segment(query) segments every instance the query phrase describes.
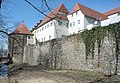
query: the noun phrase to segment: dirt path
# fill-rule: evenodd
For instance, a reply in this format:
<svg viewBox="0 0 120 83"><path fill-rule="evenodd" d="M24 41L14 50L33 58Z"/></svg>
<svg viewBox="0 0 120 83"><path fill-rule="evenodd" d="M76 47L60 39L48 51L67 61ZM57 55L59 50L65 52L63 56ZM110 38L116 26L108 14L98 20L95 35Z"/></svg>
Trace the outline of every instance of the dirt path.
<svg viewBox="0 0 120 83"><path fill-rule="evenodd" d="M10 75L9 79L5 78L0 78L0 83L120 83L120 77L118 76L106 77L102 76L104 75L100 73L88 72L84 71L70 70L42 70L38 67L25 67L21 68L15 68L13 73L12 71L10 74Z"/></svg>
<svg viewBox="0 0 120 83"><path fill-rule="evenodd" d="M65 71L56 71L58 72L54 71L44 71L46 70L42 71L44 70L40 70L38 71L24 71L16 75L11 77L12 80L17 80L17 82L22 83L77 83L79 82L75 82L77 81L71 77L65 75L62 73L67 71L63 70Z"/></svg>

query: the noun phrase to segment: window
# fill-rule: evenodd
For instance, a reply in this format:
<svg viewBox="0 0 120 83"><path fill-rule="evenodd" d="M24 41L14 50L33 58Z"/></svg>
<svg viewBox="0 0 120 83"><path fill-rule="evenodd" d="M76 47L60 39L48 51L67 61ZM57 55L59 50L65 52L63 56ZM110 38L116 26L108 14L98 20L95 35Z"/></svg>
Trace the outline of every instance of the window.
<svg viewBox="0 0 120 83"><path fill-rule="evenodd" d="M42 40L43 42L43 37Z"/></svg>
<svg viewBox="0 0 120 83"><path fill-rule="evenodd" d="M47 28L49 28L49 24L48 23Z"/></svg>
<svg viewBox="0 0 120 83"><path fill-rule="evenodd" d="M70 23L70 27L72 27L72 23Z"/></svg>
<svg viewBox="0 0 120 83"><path fill-rule="evenodd" d="M68 27L68 22L67 24L67 29Z"/></svg>
<svg viewBox="0 0 120 83"><path fill-rule="evenodd" d="M30 39L30 36L28 36L28 39Z"/></svg>
<svg viewBox="0 0 120 83"><path fill-rule="evenodd" d="M76 11L76 15L78 15L78 11Z"/></svg>
<svg viewBox="0 0 120 83"><path fill-rule="evenodd" d="M67 14L62 12L61 12L57 12L60 14L58 15L64 16Z"/></svg>
<svg viewBox="0 0 120 83"><path fill-rule="evenodd" d="M46 30L46 25L45 28Z"/></svg>
<svg viewBox="0 0 120 83"><path fill-rule="evenodd" d="M45 38L44 36L44 40L45 42Z"/></svg>
<svg viewBox="0 0 120 83"><path fill-rule="evenodd" d="M75 22L73 22L73 26L75 26Z"/></svg>
<svg viewBox="0 0 120 83"><path fill-rule="evenodd" d="M78 20L78 24L80 24L80 20Z"/></svg>
<svg viewBox="0 0 120 83"><path fill-rule="evenodd" d="M44 28L44 26L42 29L43 32Z"/></svg>
<svg viewBox="0 0 120 83"><path fill-rule="evenodd" d="M49 36L49 40L51 40L51 36Z"/></svg>
<svg viewBox="0 0 120 83"><path fill-rule="evenodd" d="M50 25L51 27L53 23L51 21Z"/></svg>
<svg viewBox="0 0 120 83"><path fill-rule="evenodd" d="M62 35L63 38L65 35Z"/></svg>

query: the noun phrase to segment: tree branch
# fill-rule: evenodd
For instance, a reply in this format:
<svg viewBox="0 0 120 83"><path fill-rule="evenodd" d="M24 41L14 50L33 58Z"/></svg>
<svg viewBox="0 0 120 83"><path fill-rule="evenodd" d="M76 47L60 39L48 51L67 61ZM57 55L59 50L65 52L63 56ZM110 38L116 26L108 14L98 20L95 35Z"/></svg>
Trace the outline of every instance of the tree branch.
<svg viewBox="0 0 120 83"><path fill-rule="evenodd" d="M49 11L56 17L61 18L52 12L52 10L50 9L50 7L48 6L48 4L46 0L43 0L45 2L45 4ZM67 25L62 22L63 25L65 25L67 27ZM59 20L56 21L61 22ZM61 17L62 18L62 17Z"/></svg>
<svg viewBox="0 0 120 83"><path fill-rule="evenodd" d="M22 46L21 46L19 41L15 38L11 36L11 35L6 32L2 30L0 30L0 32L5 34L9 37L15 40L16 40L16 41L19 45L20 47L24 47Z"/></svg>
<svg viewBox="0 0 120 83"><path fill-rule="evenodd" d="M30 2L26 0L23 0L26 2L39 12L45 16L49 18L51 18L45 14L45 13L41 11Z"/></svg>

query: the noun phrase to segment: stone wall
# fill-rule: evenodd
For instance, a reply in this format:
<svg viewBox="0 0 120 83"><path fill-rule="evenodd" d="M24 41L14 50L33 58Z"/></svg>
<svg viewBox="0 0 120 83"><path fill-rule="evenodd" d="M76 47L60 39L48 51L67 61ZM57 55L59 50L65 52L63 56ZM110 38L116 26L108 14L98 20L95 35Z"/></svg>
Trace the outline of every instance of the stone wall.
<svg viewBox="0 0 120 83"><path fill-rule="evenodd" d="M24 46L28 45L26 44L27 42L27 37L28 36L24 35L14 34L16 35L11 35L8 39L9 43L8 41L9 45L8 43L8 49L11 57L13 57L13 62L19 64L23 63L23 59L24 47Z"/></svg>
<svg viewBox="0 0 120 83"><path fill-rule="evenodd" d="M54 69L58 68L56 69L61 69L61 54L62 56L61 51L61 41L57 40L53 40L48 42L42 43L38 43L37 45L33 45L25 46L24 52L24 56L23 60L24 58L23 62L28 64L31 65L39 65L43 66L45 69L49 68Z"/></svg>
<svg viewBox="0 0 120 83"><path fill-rule="evenodd" d="M39 65L46 69L69 69L82 70L91 71L104 72L106 74L113 74L115 73L116 65L116 43L114 37L112 37L112 35L107 36L103 39L100 50L100 53L98 53L98 48L97 43L95 43L94 56L94 58L93 59L91 54L91 56L89 55L87 60L86 58L86 51L85 46L83 42L83 40L80 34L75 35L66 37L65 37L61 39L57 39L49 41L42 43L37 43L37 45L33 45L25 46L24 51L24 55L23 62L28 64L31 65Z"/></svg>

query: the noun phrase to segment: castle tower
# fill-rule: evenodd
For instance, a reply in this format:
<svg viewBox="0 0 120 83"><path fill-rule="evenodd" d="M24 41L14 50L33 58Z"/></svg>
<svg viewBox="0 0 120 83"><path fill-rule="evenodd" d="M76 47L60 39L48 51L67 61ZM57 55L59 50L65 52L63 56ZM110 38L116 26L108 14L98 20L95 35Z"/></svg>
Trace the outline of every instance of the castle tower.
<svg viewBox="0 0 120 83"><path fill-rule="evenodd" d="M24 47L24 46L33 44L33 40L32 42L33 38L33 35L25 25L24 23L23 23L19 25L16 30L11 33L10 32L10 37L8 39L9 45L8 46L9 52L11 57L13 57L13 62L16 63L21 64L23 61Z"/></svg>

